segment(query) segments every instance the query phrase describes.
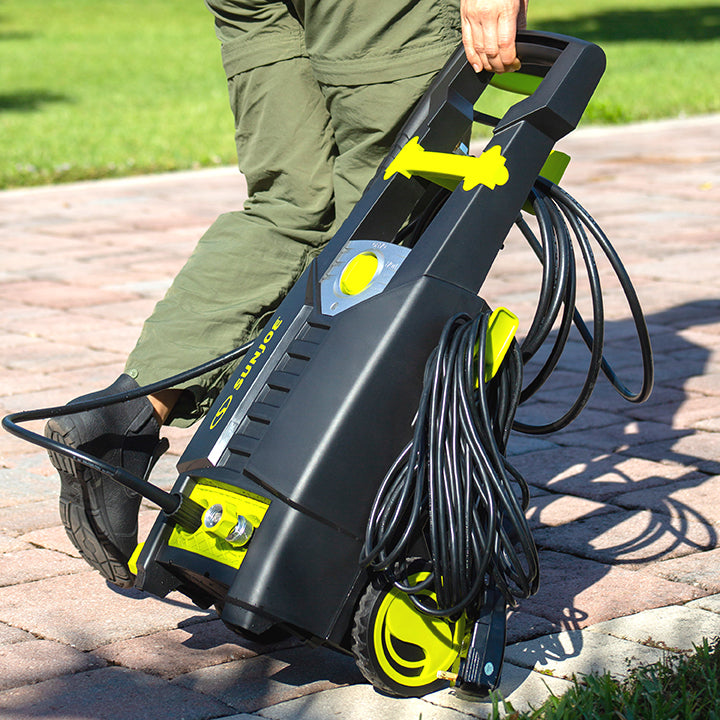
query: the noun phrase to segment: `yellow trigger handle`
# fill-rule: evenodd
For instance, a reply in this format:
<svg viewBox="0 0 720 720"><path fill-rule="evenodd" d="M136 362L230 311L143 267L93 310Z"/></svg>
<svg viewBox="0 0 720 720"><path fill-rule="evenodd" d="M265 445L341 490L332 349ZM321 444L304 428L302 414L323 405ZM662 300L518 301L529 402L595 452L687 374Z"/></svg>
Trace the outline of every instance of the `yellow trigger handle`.
<svg viewBox="0 0 720 720"><path fill-rule="evenodd" d="M452 153L431 152L425 150L420 146L418 137L413 137L402 148L385 171L384 179L388 179L397 172L407 177L419 176L453 191L461 181L465 191L470 190L480 184L492 189L507 182L509 178L506 162L499 145L495 145L477 157Z"/></svg>

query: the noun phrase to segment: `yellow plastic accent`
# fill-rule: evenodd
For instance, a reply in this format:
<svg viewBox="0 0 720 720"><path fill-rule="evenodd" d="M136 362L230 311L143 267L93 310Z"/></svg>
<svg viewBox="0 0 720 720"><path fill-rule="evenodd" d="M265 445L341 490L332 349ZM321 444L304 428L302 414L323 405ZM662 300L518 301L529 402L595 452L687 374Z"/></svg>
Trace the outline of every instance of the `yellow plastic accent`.
<svg viewBox="0 0 720 720"><path fill-rule="evenodd" d="M570 162L571 158L569 155L561 151L553 150L548 157L540 171L539 175L556 184L559 184Z"/></svg>
<svg viewBox="0 0 720 720"><path fill-rule="evenodd" d="M144 546L144 542L140 542L136 547L128 561L128 566L131 572L135 575L138 573L137 562Z"/></svg>
<svg viewBox="0 0 720 720"><path fill-rule="evenodd" d="M555 184L559 184L572 158L564 152L553 150L551 152L539 173L540 176ZM529 199L523 206L523 210L529 213L535 214Z"/></svg>
<svg viewBox="0 0 720 720"><path fill-rule="evenodd" d="M519 319L510 311L503 307L499 307L490 316L486 337L484 379L487 383L498 371L510 346L519 326Z"/></svg>
<svg viewBox="0 0 720 720"><path fill-rule="evenodd" d="M200 479L190 493L189 497L206 509L216 504L221 504L225 508L231 508L234 513L245 516L257 530L270 504L268 499L222 483L208 479ZM202 526L193 534L176 525L173 530L168 541L169 546L197 554L234 568L239 568L248 550L248 547L236 547Z"/></svg>
<svg viewBox="0 0 720 720"><path fill-rule="evenodd" d="M406 687L419 687L435 682L439 671L448 670L456 661L460 653L465 632L465 615L455 623L443 618L426 615L416 609L408 595L393 587L382 600L373 625L373 646L379 665L388 678ZM423 655L421 659L411 660L402 656L393 644L393 639L421 648ZM423 572L410 578L411 582L418 583L427 578L429 573ZM423 594L434 599L436 594L428 591Z"/></svg>
<svg viewBox="0 0 720 720"><path fill-rule="evenodd" d="M342 273L340 280L340 290L346 295L354 296L364 291L373 279L377 271L379 263L377 256L371 252L364 252L357 255L349 261Z"/></svg>
<svg viewBox="0 0 720 720"><path fill-rule="evenodd" d="M543 78L525 73L517 72L496 74L491 78L490 85L501 90L527 96L532 95L538 88Z"/></svg>
<svg viewBox="0 0 720 720"><path fill-rule="evenodd" d="M405 144L387 168L384 175L386 180L396 173L400 173L406 177L419 176L453 191L462 180L464 190L468 191L481 184L491 189L504 184L510 179L506 165L506 160L499 145L494 146L477 157L451 153L430 152L425 150L420 146L418 137L414 137Z"/></svg>

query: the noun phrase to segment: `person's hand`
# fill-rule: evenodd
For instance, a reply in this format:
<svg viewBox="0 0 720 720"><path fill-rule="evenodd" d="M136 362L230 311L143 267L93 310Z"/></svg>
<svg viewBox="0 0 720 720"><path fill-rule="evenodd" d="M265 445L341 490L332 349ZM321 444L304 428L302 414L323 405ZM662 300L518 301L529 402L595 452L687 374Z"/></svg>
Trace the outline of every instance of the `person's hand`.
<svg viewBox="0 0 720 720"><path fill-rule="evenodd" d="M462 38L467 58L477 73L484 69L498 73L517 70L521 67L516 54L515 41L517 30L525 28L528 0L461 0L461 16Z"/></svg>

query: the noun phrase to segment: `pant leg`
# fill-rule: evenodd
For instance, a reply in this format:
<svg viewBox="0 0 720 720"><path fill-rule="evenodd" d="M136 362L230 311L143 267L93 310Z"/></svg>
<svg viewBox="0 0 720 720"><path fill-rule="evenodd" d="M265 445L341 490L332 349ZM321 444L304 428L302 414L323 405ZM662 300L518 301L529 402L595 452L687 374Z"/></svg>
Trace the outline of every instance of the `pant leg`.
<svg viewBox="0 0 720 720"><path fill-rule="evenodd" d="M334 219L333 170L336 147L324 98L313 75L297 25L282 2L251 1L240 3L222 3L235 10L231 25L218 23L218 34L227 38L223 51L226 68L230 70L229 93L235 119L239 166L247 179L249 196L243 211L224 214L208 230L166 294L145 323L137 345L129 357L125 370L143 384L151 383L220 355L250 338L264 317L272 312L302 272L310 257L327 239ZM234 368L226 367L181 386L186 390L173 412L172 423L185 426L204 414ZM275 57L268 48L278 49Z"/></svg>
<svg viewBox="0 0 720 720"><path fill-rule="evenodd" d="M425 91L435 75L435 71L417 76L359 86L322 85L331 115L338 154L335 162L333 183L335 196L336 218L336 227L344 220L357 202L390 148L409 113Z"/></svg>
<svg viewBox="0 0 720 720"><path fill-rule="evenodd" d="M276 307L310 260L330 237L334 219L338 224L349 212L389 148L402 121L460 37L452 32L453 18L446 10L455 0L375 0L313 1L312 16L306 14L308 3L295 1L296 13L289 13L286 3L269 0L205 0L216 17L216 31L223 44L223 57L235 119L240 169L247 177L250 196L244 212L222 215L201 240L198 247L144 327L138 345L129 358L126 370L144 385L203 362L243 343ZM188 391L173 411L174 424L188 424L203 415L233 369L229 368L207 375L184 387ZM344 14L335 12L337 5L362 11L354 17L374 32L372 53L358 56L349 44ZM397 48L396 21L407 27L408 43ZM314 63L309 62L304 32L313 40ZM424 15L413 12L411 24L403 16L409 5L417 5ZM436 2L444 12L430 17Z"/></svg>
<svg viewBox="0 0 720 720"><path fill-rule="evenodd" d="M305 42L315 76L322 87L331 117L338 153L335 164L334 183L337 222L341 222L353 207L389 150L402 124L433 78L461 42L459 0L291 0L304 26Z"/></svg>
<svg viewBox="0 0 720 720"><path fill-rule="evenodd" d="M287 0L292 3L304 27L305 42L317 79L323 83L348 86L357 86L392 81L437 71L460 43L460 0Z"/></svg>

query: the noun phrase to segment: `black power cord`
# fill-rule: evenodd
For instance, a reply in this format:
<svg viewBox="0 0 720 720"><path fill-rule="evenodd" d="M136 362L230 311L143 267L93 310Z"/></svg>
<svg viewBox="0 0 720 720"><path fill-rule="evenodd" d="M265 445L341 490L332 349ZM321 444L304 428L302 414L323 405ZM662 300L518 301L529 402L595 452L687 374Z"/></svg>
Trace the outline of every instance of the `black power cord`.
<svg viewBox="0 0 720 720"><path fill-rule="evenodd" d="M484 593L487 574L509 601L535 593L538 581L537 552L524 515L529 499L527 484L504 456L519 399L523 367L518 345L514 342L498 374L487 384L484 379L486 337L490 310L472 319L466 315L453 316L444 327L439 344L426 364L424 384L412 439L384 478L371 511L360 563L375 570L393 573L397 587L407 593L420 610L432 616L452 616L477 605ZM419 537L424 537L430 551L432 570L427 580L413 586L407 581L405 559L410 557ZM426 590L433 589L437 600L429 605Z"/></svg>
<svg viewBox="0 0 720 720"><path fill-rule="evenodd" d="M565 191L555 184L540 176L531 194L533 209L536 215L541 237L539 242L523 217L518 218L517 225L542 263L543 275L540 295L533 322L521 346L523 361L526 365L546 342L562 309L562 314L555 341L542 367L522 391L521 402L525 402L543 386L557 365L574 323L591 354L590 361L584 383L576 399L568 411L559 419L540 426L517 422L514 429L531 434L545 434L564 428L577 417L589 400L601 370L620 395L631 403L643 403L652 391L654 374L651 343L640 303L631 281L617 253L602 230L584 208ZM643 371L642 385L637 392L632 392L621 381L603 354L604 342L604 312L600 278L592 250L591 238L595 240L609 262L627 299L639 341ZM593 328L591 332L575 306L576 282L574 240L580 248L588 276L593 313Z"/></svg>
<svg viewBox="0 0 720 720"><path fill-rule="evenodd" d="M435 616L456 616L465 610L473 619L484 602L488 587L495 585L510 606L537 591L539 577L537 551L524 514L529 502L527 483L504 457L511 429L530 434L550 433L570 424L587 404L601 370L624 399L638 404L648 398L654 381L651 344L640 304L628 275L612 245L592 217L566 192L543 178L538 178L530 197L540 233L539 241L521 214L516 223L543 265L543 280L532 324L521 345L514 342L496 377L484 383L483 362L489 310L474 319L456 315L445 326L438 345L427 362L422 394L411 440L389 470L377 494L370 515L360 561L363 566L388 574L422 612ZM629 305L640 343L644 381L634 394L619 379L603 355L604 315L600 278L589 239L594 238L616 274ZM590 351L589 369L576 399L560 419L539 426L515 421L516 409L542 387L554 370L565 348L573 322ZM575 307L577 285L574 243L579 246L589 281L593 313L592 332ZM410 585L407 561L421 540L430 554L430 574L421 584ZM542 367L523 389L523 368L547 342L557 324L557 335ZM430 588L436 599L427 598Z"/></svg>

